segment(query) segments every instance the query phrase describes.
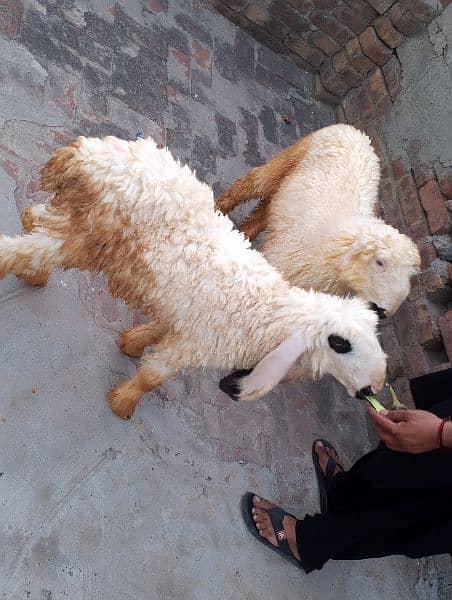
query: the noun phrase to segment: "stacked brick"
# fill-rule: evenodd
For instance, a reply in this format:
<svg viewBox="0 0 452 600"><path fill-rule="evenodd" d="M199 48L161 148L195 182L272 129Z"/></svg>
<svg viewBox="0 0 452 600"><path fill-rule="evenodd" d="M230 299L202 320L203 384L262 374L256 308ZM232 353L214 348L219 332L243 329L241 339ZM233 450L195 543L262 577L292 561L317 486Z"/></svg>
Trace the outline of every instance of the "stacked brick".
<svg viewBox="0 0 452 600"><path fill-rule="evenodd" d="M208 0L216 9L241 28L247 30L256 38L278 52L286 54L301 67L316 73L316 96L319 100L338 105L345 94L368 80L368 75L377 71L376 79L383 79L389 102L397 94L400 69L395 53L396 48L409 36L416 34L436 15L430 2L423 0L313 0L262 0L255 2L240 0Z"/></svg>
<svg viewBox="0 0 452 600"><path fill-rule="evenodd" d="M404 398L409 401L408 378L449 367L452 362L452 317L450 289L452 274L452 241L450 236L452 220L452 168L445 169L439 162L433 165L420 165L415 158L390 160L374 123L365 127L380 157L381 163L380 209L383 218L415 241L419 249L422 261L420 274L415 278L410 295L394 317L383 324L382 343L390 358L388 367L389 377Z"/></svg>

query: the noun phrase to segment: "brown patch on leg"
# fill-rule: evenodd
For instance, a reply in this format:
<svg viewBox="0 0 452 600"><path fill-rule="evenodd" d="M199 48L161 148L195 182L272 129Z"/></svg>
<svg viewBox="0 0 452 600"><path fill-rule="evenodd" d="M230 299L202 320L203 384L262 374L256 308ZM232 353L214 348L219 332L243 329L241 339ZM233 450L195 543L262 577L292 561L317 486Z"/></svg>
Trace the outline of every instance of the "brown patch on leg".
<svg viewBox="0 0 452 600"><path fill-rule="evenodd" d="M308 135L285 149L265 164L252 170L244 176L239 179L227 190L220 197L216 203L216 208L224 214L226 214L235 208L237 205L253 198L258 198L270 200L278 191L282 183L298 166L304 157L311 143L311 135Z"/></svg>
<svg viewBox="0 0 452 600"><path fill-rule="evenodd" d="M28 233L31 233L33 229L33 216L32 207L27 207L29 208L24 209L21 214L21 219L23 230Z"/></svg>
<svg viewBox="0 0 452 600"><path fill-rule="evenodd" d="M145 393L162 385L166 379L146 365L143 365L132 378L123 382L111 390L108 396L108 402L113 412L118 416L124 419L129 419L132 415L140 399Z"/></svg>
<svg viewBox="0 0 452 600"><path fill-rule="evenodd" d="M122 352L133 357L141 357L146 347L158 343L166 332L166 327L157 321L153 323L148 323L136 326L123 332L120 337L119 346Z"/></svg>
<svg viewBox="0 0 452 600"><path fill-rule="evenodd" d="M260 190L258 184L258 175L262 167L260 167L250 171L249 173L239 179L227 190L219 198L216 203L216 208L224 214L228 213L241 203L246 201L252 198L261 196Z"/></svg>
<svg viewBox="0 0 452 600"><path fill-rule="evenodd" d="M240 225L239 230L251 241L255 240L260 233L265 230L267 224L269 201L264 198Z"/></svg>
<svg viewBox="0 0 452 600"><path fill-rule="evenodd" d="M38 287L42 287L46 286L49 277L49 273L45 271L41 271L36 273L30 274L32 273L24 273L16 272L16 276L24 281L28 284L32 286Z"/></svg>

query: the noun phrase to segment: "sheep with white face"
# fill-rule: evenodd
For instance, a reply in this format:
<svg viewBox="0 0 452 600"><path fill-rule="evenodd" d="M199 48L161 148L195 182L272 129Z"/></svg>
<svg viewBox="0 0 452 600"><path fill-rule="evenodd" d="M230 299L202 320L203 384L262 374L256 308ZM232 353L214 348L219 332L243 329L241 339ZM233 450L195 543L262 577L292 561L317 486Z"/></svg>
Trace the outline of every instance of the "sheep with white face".
<svg viewBox="0 0 452 600"><path fill-rule="evenodd" d="M0 236L0 278L13 271L28 283L44 285L54 268L78 268L105 273L111 293L154 319L122 333L120 348L131 356L141 356L146 346L154 345L153 352L146 354L136 374L109 392L109 403L115 413L124 418L130 417L143 393L158 387L185 368L254 369L245 377L235 383L240 401L256 399L274 388L282 378L317 377L330 372L354 395L367 386L377 393L383 385L386 365L385 356L377 340L375 315L360 299L342 298L292 287L248 242L227 217L215 211L212 190L198 180L190 169L179 164L167 150L158 148L152 139L128 142L111 137L101 139L81 137L71 145L56 151L42 171L42 190L52 193L46 205L35 205L24 211L22 218L25 234L16 237Z"/></svg>

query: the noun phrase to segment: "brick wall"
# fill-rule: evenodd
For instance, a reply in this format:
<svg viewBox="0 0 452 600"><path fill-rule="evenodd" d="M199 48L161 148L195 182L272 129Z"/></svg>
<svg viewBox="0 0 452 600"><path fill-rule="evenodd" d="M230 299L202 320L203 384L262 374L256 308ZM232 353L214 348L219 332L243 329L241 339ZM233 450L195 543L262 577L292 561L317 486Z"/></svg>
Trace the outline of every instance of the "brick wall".
<svg viewBox="0 0 452 600"><path fill-rule="evenodd" d="M405 39L419 32L449 0L425 0L261 0L257 1L241 0L207 0L209 4L241 28L247 30L257 39L278 52L287 55L297 64L305 69L316 73L316 95L318 99L335 104L350 90L357 87L376 67L380 68L391 96L397 89L398 75L397 66L394 60L395 50Z"/></svg>
<svg viewBox="0 0 452 600"><path fill-rule="evenodd" d="M420 164L415 147L408 147L408 159L389 155L381 131L380 122L390 110L399 93L402 74L396 50L407 38L421 31L450 1L420 0L282 0L251 2L243 0L207 0L220 12L240 27L248 30L253 36L312 72L316 73L315 94L318 99L336 106L338 121L352 124L369 135L381 162L381 181L379 199L379 213L386 221L411 237L418 246L422 260L422 272L415 280L409 297L394 317L382 324L382 344L389 356L388 378L404 401L410 403L409 378L450 366L452 359L452 317L450 287L452 272L451 218L452 204L452 168L446 168L441 164Z"/></svg>

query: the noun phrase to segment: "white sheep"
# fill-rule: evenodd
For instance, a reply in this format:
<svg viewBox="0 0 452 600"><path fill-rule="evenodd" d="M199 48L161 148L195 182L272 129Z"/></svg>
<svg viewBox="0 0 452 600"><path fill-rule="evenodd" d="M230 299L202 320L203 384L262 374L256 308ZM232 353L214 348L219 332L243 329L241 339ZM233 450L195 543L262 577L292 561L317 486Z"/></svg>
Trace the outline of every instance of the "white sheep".
<svg viewBox="0 0 452 600"><path fill-rule="evenodd" d="M262 251L268 261L279 270L292 285L340 295L355 293L372 304L381 317L392 315L409 294L411 277L419 270L420 258L417 248L409 238L375 216L379 179L379 162L367 136L349 125L337 124L319 130L303 138L262 166L254 169L240 179L217 200L217 208L226 214L240 203L260 196L261 202L239 228L252 241L263 229L268 230Z"/></svg>
<svg viewBox="0 0 452 600"><path fill-rule="evenodd" d="M56 151L42 171L42 189L53 194L45 205L36 205L23 211L22 220L26 234L15 237L0 236L0 278L12 271L32 284L44 284L55 267L87 269L106 273L112 294L125 300L131 306L155 317L153 322L130 329L121 335L121 349L131 355L140 356L147 345L154 345L154 352L147 354L135 376L113 389L108 399L114 412L123 418L130 417L142 394L157 387L186 367L208 367L224 369L255 369L225 379L221 386L235 399L252 400L268 392L292 369L291 377L304 376L316 377L328 372L336 377L352 395L367 387L378 393L384 383L386 360L377 340L375 315L360 299L343 299L291 287L260 253L252 250L242 234L234 230L232 222L214 209L213 195L209 187L199 181L187 166L182 167L167 150L158 148L151 139L128 142L111 137L100 139L81 137L71 145Z"/></svg>

